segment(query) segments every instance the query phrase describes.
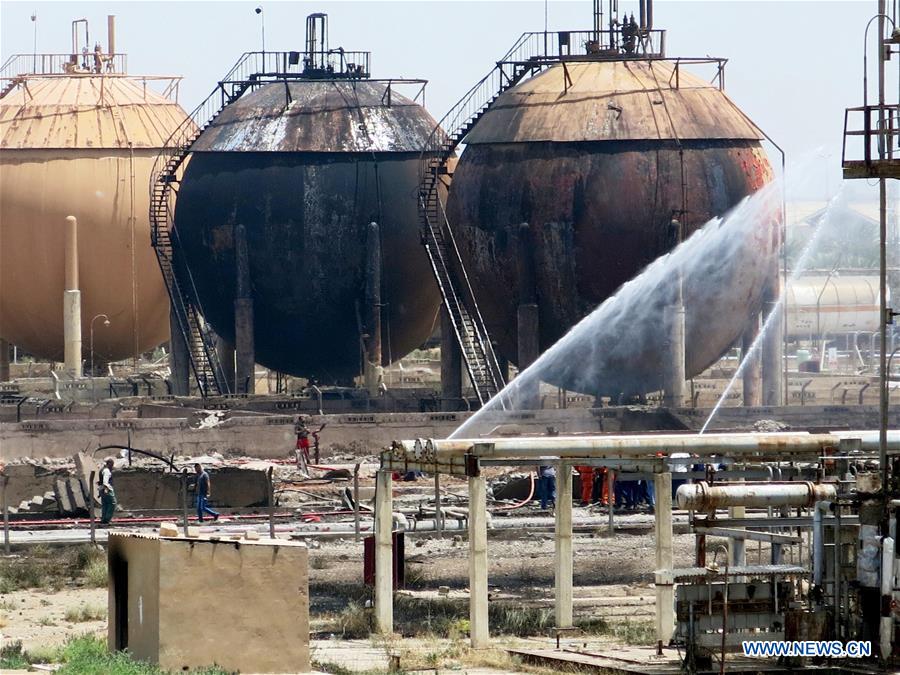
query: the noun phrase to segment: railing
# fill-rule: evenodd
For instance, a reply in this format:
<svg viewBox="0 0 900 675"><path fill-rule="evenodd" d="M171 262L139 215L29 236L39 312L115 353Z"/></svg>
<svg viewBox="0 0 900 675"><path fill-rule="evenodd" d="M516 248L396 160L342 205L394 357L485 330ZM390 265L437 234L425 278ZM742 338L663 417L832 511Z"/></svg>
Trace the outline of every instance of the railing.
<svg viewBox="0 0 900 675"><path fill-rule="evenodd" d="M586 60L636 58L663 58L665 54L666 30L657 30L637 31L633 41L623 37L621 30L606 29L598 31L588 30L541 32L525 32L511 52L521 49L528 43L527 49L532 55L557 60ZM504 60L513 60L515 55L510 52Z"/></svg>
<svg viewBox="0 0 900 675"><path fill-rule="evenodd" d="M681 65L709 65L713 64L716 66L715 71L711 80L711 84L716 84L720 91L724 91L725 87L725 69L728 59L715 57L689 58L676 57L676 58L668 60L674 63L674 67L668 83L670 87L676 89L680 88Z"/></svg>
<svg viewBox="0 0 900 675"><path fill-rule="evenodd" d="M298 54L302 56L303 72L309 79L340 79L344 78L353 79L363 79L369 77L371 56L370 52L353 51L346 51L342 49L334 49L322 52L289 52L295 60Z"/></svg>
<svg viewBox="0 0 900 675"><path fill-rule="evenodd" d="M86 74L95 72L93 52L81 55L50 53L14 54L9 57L0 69L0 80L10 80L23 75L61 75L69 72L70 65L74 62L79 68L73 72ZM118 53L111 56L104 54L102 72L127 73L127 54Z"/></svg>
<svg viewBox="0 0 900 675"><path fill-rule="evenodd" d="M847 109L845 113L842 149L842 164L847 178L862 177L900 177L900 104L887 104L885 105L870 105ZM855 140L854 147L848 148L848 140Z"/></svg>

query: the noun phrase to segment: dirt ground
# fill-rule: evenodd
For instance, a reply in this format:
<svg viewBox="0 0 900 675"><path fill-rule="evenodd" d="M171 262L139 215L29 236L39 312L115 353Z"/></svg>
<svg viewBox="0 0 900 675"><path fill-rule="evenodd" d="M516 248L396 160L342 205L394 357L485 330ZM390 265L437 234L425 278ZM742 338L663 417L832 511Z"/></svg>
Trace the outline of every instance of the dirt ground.
<svg viewBox="0 0 900 675"><path fill-rule="evenodd" d="M21 641L25 649L36 649L62 645L71 637L87 633L106 634L107 589L87 588L76 589L15 591L0 595L0 629L4 641ZM81 608L88 608L86 614L101 615L97 620L81 620ZM79 612L79 620L73 621L75 611ZM71 618L65 618L68 611Z"/></svg>

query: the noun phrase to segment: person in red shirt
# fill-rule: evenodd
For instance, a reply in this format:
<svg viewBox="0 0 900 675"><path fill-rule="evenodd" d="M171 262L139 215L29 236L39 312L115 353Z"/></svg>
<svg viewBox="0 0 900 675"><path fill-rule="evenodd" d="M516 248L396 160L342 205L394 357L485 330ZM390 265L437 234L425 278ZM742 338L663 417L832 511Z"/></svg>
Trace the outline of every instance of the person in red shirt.
<svg viewBox="0 0 900 675"><path fill-rule="evenodd" d="M304 423L299 423L297 427L296 454L297 468L300 473L308 477L308 466L310 458L309 454L310 446L309 431Z"/></svg>

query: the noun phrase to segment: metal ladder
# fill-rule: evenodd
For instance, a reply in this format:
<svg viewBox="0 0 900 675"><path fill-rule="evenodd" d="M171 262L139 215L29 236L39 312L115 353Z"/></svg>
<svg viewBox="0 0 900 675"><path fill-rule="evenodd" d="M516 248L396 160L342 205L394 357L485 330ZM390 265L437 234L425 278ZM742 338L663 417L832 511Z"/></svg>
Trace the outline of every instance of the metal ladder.
<svg viewBox="0 0 900 675"><path fill-rule="evenodd" d="M238 98L258 80L248 72L260 53L251 52L244 54L217 87L170 136L156 160L151 176L150 212L151 240L167 290L178 329L188 347L191 369L202 396L229 394L231 389L215 348L213 333L204 319L198 294L189 268L183 264L181 278L175 268L175 259L178 242L172 239L174 213L173 204L180 178L179 173L196 140L227 106ZM266 57L263 53L263 68Z"/></svg>
<svg viewBox="0 0 900 675"><path fill-rule="evenodd" d="M484 321L479 309L443 205L438 194L440 176L448 173L446 165L462 141L501 94L544 65L543 60L524 58L520 51L526 44L521 38L502 61L465 95L441 121L432 133L422 152L423 163L419 193L419 207L421 234L445 307L449 315L472 385L482 407L505 386L505 382ZM442 129L454 129L448 136Z"/></svg>
<svg viewBox="0 0 900 675"><path fill-rule="evenodd" d="M15 77L10 79L9 83L0 91L0 99L4 98L7 95L15 89L19 84L26 79L23 77Z"/></svg>

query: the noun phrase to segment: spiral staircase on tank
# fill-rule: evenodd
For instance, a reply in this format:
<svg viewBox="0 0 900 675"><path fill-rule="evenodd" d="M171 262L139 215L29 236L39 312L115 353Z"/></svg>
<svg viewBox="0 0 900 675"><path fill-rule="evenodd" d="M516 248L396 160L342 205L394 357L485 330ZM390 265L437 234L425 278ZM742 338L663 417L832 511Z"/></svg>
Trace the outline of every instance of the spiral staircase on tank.
<svg viewBox="0 0 900 675"><path fill-rule="evenodd" d="M449 173L447 164L465 138L500 95L543 66L545 62L539 57L525 53L530 43L525 33L501 61L464 96L436 126L423 149L419 202L421 234L439 289L476 396L482 406L502 389L505 383L487 328L479 309L442 202L439 196L440 177Z"/></svg>
<svg viewBox="0 0 900 675"><path fill-rule="evenodd" d="M171 135L156 160L151 175L150 213L151 240L169 296L174 322L188 348L191 371L202 396L229 394L230 389L226 375L217 355L214 336L204 318L197 291L189 268L185 264L176 272L178 236L173 227L174 205L185 161L197 139L225 108L253 85L254 80L250 70L258 71L257 64L259 53L251 52L243 55L216 88Z"/></svg>

